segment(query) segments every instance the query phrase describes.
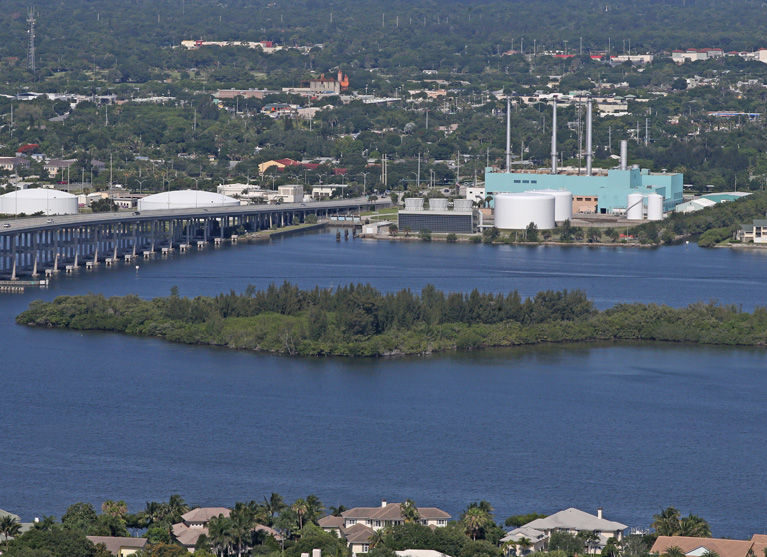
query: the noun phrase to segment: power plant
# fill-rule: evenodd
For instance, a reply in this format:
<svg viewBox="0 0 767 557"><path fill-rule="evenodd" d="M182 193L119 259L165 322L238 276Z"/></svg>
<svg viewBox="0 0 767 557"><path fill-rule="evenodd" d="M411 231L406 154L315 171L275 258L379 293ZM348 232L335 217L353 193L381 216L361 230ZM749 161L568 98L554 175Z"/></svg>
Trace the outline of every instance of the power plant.
<svg viewBox="0 0 767 557"><path fill-rule="evenodd" d="M510 102L507 102L506 145L506 171L498 171L490 167L485 169L485 183L486 195L494 195L496 212L496 226L507 229L511 223L516 228L524 228L532 221L542 230L553 222L560 222L578 214L625 215L628 220L642 220L646 211L648 220L661 220L664 212L673 210L676 205L682 202L683 178L682 173L651 172L636 165L628 167L628 143L624 139L620 145L620 163L618 168L606 170L593 167L592 100L587 100L586 108L585 158L586 162L585 173L578 170L558 167L557 122L557 102L555 98L552 103L551 167L534 170L512 171L510 156L511 121ZM537 198L531 197L531 193L542 194L560 198L556 205L556 215L541 215L540 208L544 205ZM510 212L509 203L521 204L522 210L530 210L528 217L522 216L516 209ZM564 210L562 201L566 198L570 200L569 211ZM510 197L501 194L521 194ZM521 227L519 218L526 221ZM503 199L499 208L498 199Z"/></svg>

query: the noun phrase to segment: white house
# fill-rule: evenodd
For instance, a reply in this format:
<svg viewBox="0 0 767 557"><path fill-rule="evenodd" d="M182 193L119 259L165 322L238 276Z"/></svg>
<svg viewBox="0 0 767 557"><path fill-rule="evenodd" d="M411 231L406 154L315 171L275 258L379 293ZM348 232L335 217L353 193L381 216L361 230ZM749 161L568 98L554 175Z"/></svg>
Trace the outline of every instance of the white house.
<svg viewBox="0 0 767 557"><path fill-rule="evenodd" d="M556 532L564 532L576 535L580 532L594 532L598 537L598 544L588 550L591 554L600 552L610 538L615 538L618 542L622 539L623 533L629 526L618 522L605 520L602 515L602 509L598 508L596 516L575 508L569 508L553 514L547 517L534 520L524 525L525 527L540 531L547 537Z"/></svg>

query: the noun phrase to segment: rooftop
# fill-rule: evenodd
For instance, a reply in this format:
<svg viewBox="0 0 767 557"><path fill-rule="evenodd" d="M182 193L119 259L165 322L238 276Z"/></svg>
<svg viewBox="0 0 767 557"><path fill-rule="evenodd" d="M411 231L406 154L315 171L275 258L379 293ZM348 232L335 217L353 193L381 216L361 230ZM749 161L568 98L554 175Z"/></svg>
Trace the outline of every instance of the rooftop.
<svg viewBox="0 0 767 557"><path fill-rule="evenodd" d="M575 508L569 508L544 518L536 519L524 526L540 530L564 529L583 530L596 530L604 532L619 531L625 530L627 526L621 523L603 519Z"/></svg>
<svg viewBox="0 0 767 557"><path fill-rule="evenodd" d="M698 557L707 552L715 553L721 557L746 557L749 553L754 543L750 540L736 540L713 538L690 537L678 536L659 536L651 549L651 553L656 554L663 554L672 547L678 547L684 554Z"/></svg>

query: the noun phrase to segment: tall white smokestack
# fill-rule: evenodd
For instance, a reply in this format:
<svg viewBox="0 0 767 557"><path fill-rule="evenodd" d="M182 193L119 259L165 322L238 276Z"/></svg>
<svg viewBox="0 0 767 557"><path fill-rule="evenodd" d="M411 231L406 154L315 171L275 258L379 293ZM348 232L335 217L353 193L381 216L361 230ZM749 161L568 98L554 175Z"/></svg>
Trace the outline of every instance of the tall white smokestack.
<svg viewBox="0 0 767 557"><path fill-rule="evenodd" d="M592 157L593 156L592 149L592 100L590 96L587 101L587 116L586 139L586 176L592 176Z"/></svg>
<svg viewBox="0 0 767 557"><path fill-rule="evenodd" d="M552 174L557 174L557 103L555 99L552 106L553 107L552 118L552 132L551 155L551 170Z"/></svg>
<svg viewBox="0 0 767 557"><path fill-rule="evenodd" d="M626 171L628 166L627 160L628 160L628 140L621 140L620 147L620 169Z"/></svg>
<svg viewBox="0 0 767 557"><path fill-rule="evenodd" d="M507 96L507 111L506 134L506 171L508 174L511 170L511 109L510 100Z"/></svg>

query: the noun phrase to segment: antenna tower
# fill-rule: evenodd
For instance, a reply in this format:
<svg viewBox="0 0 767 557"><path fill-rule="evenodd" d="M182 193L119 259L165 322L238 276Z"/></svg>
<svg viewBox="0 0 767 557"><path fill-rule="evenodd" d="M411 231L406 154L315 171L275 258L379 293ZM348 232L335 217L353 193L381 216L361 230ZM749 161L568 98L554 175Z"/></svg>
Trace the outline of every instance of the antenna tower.
<svg viewBox="0 0 767 557"><path fill-rule="evenodd" d="M35 25L36 21L33 7L29 8L27 20L28 26L28 42L27 65L28 70L34 73L36 69L35 60Z"/></svg>

